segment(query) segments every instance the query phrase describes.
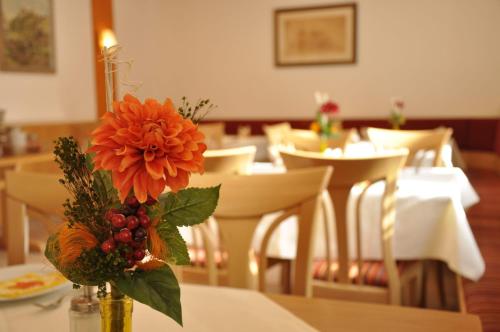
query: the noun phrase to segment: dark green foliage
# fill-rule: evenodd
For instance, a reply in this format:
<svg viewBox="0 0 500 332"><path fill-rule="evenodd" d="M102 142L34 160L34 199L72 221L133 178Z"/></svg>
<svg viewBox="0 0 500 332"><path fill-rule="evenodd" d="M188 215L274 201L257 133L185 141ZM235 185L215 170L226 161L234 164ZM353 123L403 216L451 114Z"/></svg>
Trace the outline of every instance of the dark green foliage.
<svg viewBox="0 0 500 332"><path fill-rule="evenodd" d="M70 225L79 222L85 224L100 241L104 240L108 235L108 223L104 219L105 212L117 199L116 190L112 187L109 172L101 171L92 173L93 167L90 156L82 153L76 141L73 137L62 137L57 140L55 146L54 153L56 157L56 161L63 172L65 177L59 181L68 189L72 196L72 200L68 200L64 203L65 215Z"/></svg>

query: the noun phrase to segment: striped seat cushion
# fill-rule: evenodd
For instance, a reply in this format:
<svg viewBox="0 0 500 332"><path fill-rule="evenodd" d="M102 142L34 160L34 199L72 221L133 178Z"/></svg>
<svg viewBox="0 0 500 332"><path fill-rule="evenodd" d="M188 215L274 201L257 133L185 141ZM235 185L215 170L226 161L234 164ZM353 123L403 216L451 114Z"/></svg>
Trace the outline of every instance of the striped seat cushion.
<svg viewBox="0 0 500 332"><path fill-rule="evenodd" d="M364 261L362 267L362 271L361 275L363 279L363 283L367 285L385 287L388 285L387 274L383 261ZM321 280L327 280L327 264L326 260L316 260L313 265L313 273L314 279ZM349 277L352 283L357 283L359 276L357 263L353 262L352 261L349 271ZM397 267L400 275L408 268L416 262L414 261L397 261ZM330 266L331 272L332 270L333 281L338 281L338 262L333 261Z"/></svg>
<svg viewBox="0 0 500 332"><path fill-rule="evenodd" d="M385 267L382 261L364 261L362 267L363 283L367 285L386 287L388 283ZM191 263L194 266L206 267L206 254L204 248L200 248L188 247ZM313 267L313 278L319 280L327 280L327 264L326 260L315 260ZM221 251L217 249L215 252L215 261L218 268L222 268L227 260L227 253ZM357 264L353 262L350 267L349 275L351 282L356 283L359 276ZM397 267L400 275L416 261L397 261ZM338 263L334 261L330 266L333 276L333 281L338 281L337 275L338 269Z"/></svg>
<svg viewBox="0 0 500 332"><path fill-rule="evenodd" d="M196 266L206 267L206 252L204 248L202 248L188 247L188 252L190 257L191 263L191 265ZM227 256L225 253L218 249L216 249L214 254L215 258L215 261L217 268L222 268L225 261L227 261Z"/></svg>

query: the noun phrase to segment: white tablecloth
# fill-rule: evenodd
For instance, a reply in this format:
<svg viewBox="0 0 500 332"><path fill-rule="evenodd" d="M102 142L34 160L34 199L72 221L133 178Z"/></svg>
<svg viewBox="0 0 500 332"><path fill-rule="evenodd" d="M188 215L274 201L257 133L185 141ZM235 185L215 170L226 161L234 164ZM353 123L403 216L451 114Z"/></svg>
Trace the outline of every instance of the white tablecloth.
<svg viewBox="0 0 500 332"><path fill-rule="evenodd" d="M181 285L181 293L183 312L184 328L180 327L172 320L160 313L138 302L134 302L133 317L133 331L158 332L162 331L197 332L228 332L239 331L243 332L266 331L293 331L316 331L312 327L261 294L253 291L246 290L189 285ZM5 304L0 304L0 332L56 332L69 331L69 321L68 314L70 297L68 297L60 307L54 310L44 310L32 305L33 301L48 303L61 294L54 294L51 298L47 297L30 301Z"/></svg>
<svg viewBox="0 0 500 332"><path fill-rule="evenodd" d="M252 145L256 146L257 150L255 158L255 161L260 162L269 160L268 142L266 137L261 135L240 137L235 135L225 135L222 142L223 148L232 148ZM456 143L452 138L449 143L444 147L442 157L444 165L448 167L455 166L464 169L466 165L465 164ZM375 147L370 141L361 141L359 137L356 137L354 142L347 145L345 154L350 156L363 155L375 152ZM418 154L414 162L422 166L431 166L434 158L434 151L429 151L423 154ZM343 153L339 151L341 155Z"/></svg>
<svg viewBox="0 0 500 332"><path fill-rule="evenodd" d="M396 207L396 219L393 250L396 259L438 259L446 262L450 269L471 280L477 280L484 274L485 264L467 220L465 210L478 202L479 198L461 168L405 168L402 172L398 184ZM380 212L380 200L384 185L380 183L372 186L366 194L362 206L362 251L364 259L381 259L379 218ZM292 217L280 226L273 237L269 249L269 255L286 258L295 258L296 240L296 219ZM348 219L351 230L351 254L354 258L354 207L356 192L352 191ZM325 256L323 227L319 224L316 240L315 257L320 258ZM262 235L274 216L269 215L264 218L256 232L254 247L258 248ZM256 173L283 172L283 168L276 168L269 164L258 163L253 166Z"/></svg>

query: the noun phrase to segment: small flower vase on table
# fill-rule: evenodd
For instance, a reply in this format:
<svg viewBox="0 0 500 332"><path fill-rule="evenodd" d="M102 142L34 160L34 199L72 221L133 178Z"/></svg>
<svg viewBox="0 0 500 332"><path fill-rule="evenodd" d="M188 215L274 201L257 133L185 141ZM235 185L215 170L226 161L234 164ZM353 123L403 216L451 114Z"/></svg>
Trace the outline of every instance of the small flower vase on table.
<svg viewBox="0 0 500 332"><path fill-rule="evenodd" d="M406 119L403 113L404 108L405 104L403 100L398 98L392 98L391 103L391 108L389 118L389 122L394 130L398 130L406 123Z"/></svg>
<svg viewBox="0 0 500 332"><path fill-rule="evenodd" d="M132 321L133 299L123 294L113 286L111 288L111 292L104 297L100 299L101 323L101 332L132 332Z"/></svg>
<svg viewBox="0 0 500 332"><path fill-rule="evenodd" d="M321 104L317 112L315 121L311 124L310 129L319 134L320 144L319 148L320 152L325 152L328 148L330 146L329 141L338 137L341 129L341 123L338 117L339 108L337 104L332 101L328 99L327 101Z"/></svg>
<svg viewBox="0 0 500 332"><path fill-rule="evenodd" d="M114 101L109 110L102 118L101 123L92 133L92 145L83 153L74 137L61 137L55 143L55 160L62 170L63 176L59 182L68 190L69 198L63 205L65 221L57 231L49 236L44 255L63 275L77 286L97 286L100 300L101 332L131 332L133 300L138 301L166 315L182 326L181 290L170 265L190 265L188 249L178 229L182 226L192 226L203 222L213 214L218 201L220 185L207 188L187 188L192 173L204 173L204 153L207 147L197 125L208 101L202 101L195 105L184 104L177 109L169 98L163 104L151 98L143 102L128 93L121 101ZM108 61L117 61L113 50L108 50L105 68L112 68ZM112 85L107 83L108 101L113 97Z"/></svg>

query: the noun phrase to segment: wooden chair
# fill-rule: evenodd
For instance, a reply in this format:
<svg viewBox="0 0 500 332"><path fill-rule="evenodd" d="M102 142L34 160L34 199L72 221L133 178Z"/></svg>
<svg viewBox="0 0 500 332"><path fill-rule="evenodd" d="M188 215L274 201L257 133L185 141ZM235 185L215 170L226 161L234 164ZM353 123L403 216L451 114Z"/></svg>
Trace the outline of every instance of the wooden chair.
<svg viewBox="0 0 500 332"><path fill-rule="evenodd" d="M369 140L379 149L392 149L407 148L409 151L409 155L407 161L407 165L415 165L415 158L419 152L434 151L433 166L442 166L443 147L448 143L452 135L453 131L451 128L439 128L432 130L396 130L376 128L366 128L365 132ZM417 159L417 167L421 164Z"/></svg>
<svg viewBox="0 0 500 332"><path fill-rule="evenodd" d="M270 160L275 164L281 164L282 162L279 157L279 153L278 151L280 146L289 146L289 134L291 130L291 125L287 122L280 123L271 125L264 125L263 130L266 136L268 143L268 155Z"/></svg>
<svg viewBox="0 0 500 332"><path fill-rule="evenodd" d="M299 170L283 174L236 175L218 174L207 174L192 177L190 185L194 187L205 187L222 184L219 202L213 217L217 220L224 252L227 256L227 261L217 267L214 235L205 224L200 225L204 230L204 247L206 254L205 268L187 267L183 270L185 277L195 273L208 274L209 283L216 286L220 280L225 280L224 284L233 287L265 290L265 272L268 265L266 254L271 235L281 222L295 214L298 219L298 234L297 255L294 267L294 280L291 292L297 295L311 295L312 252L315 221L319 210L321 194L326 187L332 172L330 166L303 170ZM255 230L264 214L283 211L272 223L266 231L259 249L257 259L252 249L252 241Z"/></svg>
<svg viewBox="0 0 500 332"><path fill-rule="evenodd" d="M197 125L199 129L205 136L205 141L209 149L219 149L223 147L223 140L225 133L225 124L222 122L215 122L213 123L205 123Z"/></svg>
<svg viewBox="0 0 500 332"><path fill-rule="evenodd" d="M315 132L311 130L296 129L292 129L288 135L288 140L297 150L310 151L314 151L319 152L320 150L321 141L319 135ZM343 130L340 132L338 137L329 139L328 142L328 147L332 149L339 148L344 150L349 143L353 141L356 133L356 129L350 129L346 130Z"/></svg>
<svg viewBox="0 0 500 332"><path fill-rule="evenodd" d="M6 173L6 184L7 248L7 261L9 265L14 264L21 264L25 263L29 248L29 235L28 210L36 211L37 214L47 216L43 220L39 220L44 223L46 228L52 230L63 216L63 203L69 197L69 193L59 182L60 176L55 174L46 174L30 172L18 172L10 171Z"/></svg>
<svg viewBox="0 0 500 332"><path fill-rule="evenodd" d="M249 173L256 154L256 146L247 146L243 147L226 149L209 150L205 151L204 156L205 160L204 164L206 172L213 173L242 174L247 174ZM190 228L190 232L192 241L193 248L199 248L201 239L203 239L205 227L203 226L195 226ZM194 261L198 263L202 262L205 258L199 257L201 253L197 250L193 250L193 254L195 257ZM212 231L217 232L217 227L213 225ZM212 219L210 223L214 224L216 222Z"/></svg>
<svg viewBox="0 0 500 332"><path fill-rule="evenodd" d="M328 191L335 207L334 212L335 216L336 236L338 254L336 263L331 262L330 255L329 234L334 233L328 228L330 223L326 222L326 267L327 274L324 280L314 280L314 296L383 303L388 303L398 305L402 303L402 284L405 292L405 303L409 303L410 282L415 280L415 297L414 302L420 303L422 272L421 264L405 264L404 273L400 276L397 269L402 270L403 266L397 265L392 252L392 238L394 230L395 214L395 192L398 173L407 158L407 151L392 152L386 155L366 158L351 158L333 159L318 153L297 151L293 152L281 151L281 156L287 169L294 170L299 168L323 166L332 166L335 170L328 186ZM361 228L361 204L363 196L370 185L379 181L385 181L385 189L381 202L381 217L380 221L383 262L365 262L362 257ZM357 201L355 222L356 232L356 254L355 265L350 264L347 216L347 205L351 190L356 184L362 184L362 192ZM373 264L378 264L377 269L385 268L387 288L369 286L368 274L362 275L367 269L366 263ZM331 219L326 215L325 220ZM338 270L334 270L338 263ZM376 284L383 284L377 280Z"/></svg>
<svg viewBox="0 0 500 332"><path fill-rule="evenodd" d="M271 146L286 145L288 142L288 137L291 130L291 125L287 122L280 123L271 125L264 125L263 130L268 140L268 144Z"/></svg>
<svg viewBox="0 0 500 332"><path fill-rule="evenodd" d="M54 142L58 137L67 136L73 136L80 143L81 147L85 149L88 145L90 140L90 133L100 124L96 121L92 121L88 122L55 123L33 124L23 124L20 128L28 133L36 135L41 145L42 151L52 151Z"/></svg>
<svg viewBox="0 0 500 332"><path fill-rule="evenodd" d="M58 167L54 160L54 155L51 153L35 153L16 156L11 156L0 158L0 229L2 230L0 240L0 248L6 248L6 211L5 213L6 206L5 189L6 185L5 180L5 173L10 170L21 171L32 171L48 173L54 173L59 171Z"/></svg>
<svg viewBox="0 0 500 332"><path fill-rule="evenodd" d="M215 173L219 172L223 173L244 174L248 173L251 166L254 160L257 148L254 146L247 146L243 147L226 149L208 150L204 152L205 164L205 171L208 172Z"/></svg>

